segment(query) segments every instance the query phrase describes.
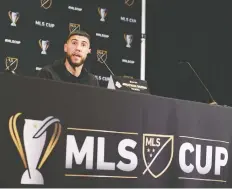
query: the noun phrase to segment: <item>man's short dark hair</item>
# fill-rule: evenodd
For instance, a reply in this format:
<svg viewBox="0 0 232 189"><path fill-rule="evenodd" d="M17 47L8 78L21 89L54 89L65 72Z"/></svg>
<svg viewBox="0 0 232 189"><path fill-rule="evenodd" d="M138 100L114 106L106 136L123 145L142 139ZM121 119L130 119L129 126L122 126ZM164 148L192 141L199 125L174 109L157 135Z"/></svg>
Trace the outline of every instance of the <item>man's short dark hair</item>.
<svg viewBox="0 0 232 189"><path fill-rule="evenodd" d="M66 41L67 42L72 36L76 35L80 36L84 36L84 37L88 38L89 42L90 42L90 35L86 32L82 30L77 30L77 31L70 33Z"/></svg>

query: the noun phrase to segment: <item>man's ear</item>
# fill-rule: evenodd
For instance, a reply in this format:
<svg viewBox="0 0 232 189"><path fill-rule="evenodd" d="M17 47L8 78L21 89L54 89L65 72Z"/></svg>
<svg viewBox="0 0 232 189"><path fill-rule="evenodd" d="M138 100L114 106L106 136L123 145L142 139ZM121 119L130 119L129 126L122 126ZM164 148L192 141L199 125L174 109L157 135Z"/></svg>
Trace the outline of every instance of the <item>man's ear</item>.
<svg viewBox="0 0 232 189"><path fill-rule="evenodd" d="M64 47L64 52L67 52L67 44L65 42Z"/></svg>
<svg viewBox="0 0 232 189"><path fill-rule="evenodd" d="M89 51L88 54L91 54L92 51L89 47Z"/></svg>

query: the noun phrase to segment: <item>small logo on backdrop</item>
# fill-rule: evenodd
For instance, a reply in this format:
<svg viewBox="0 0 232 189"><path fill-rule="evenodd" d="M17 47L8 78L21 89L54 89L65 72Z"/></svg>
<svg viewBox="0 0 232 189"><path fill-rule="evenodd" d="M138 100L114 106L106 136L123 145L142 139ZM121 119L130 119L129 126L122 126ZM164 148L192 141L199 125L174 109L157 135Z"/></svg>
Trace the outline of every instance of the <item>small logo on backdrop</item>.
<svg viewBox="0 0 232 189"><path fill-rule="evenodd" d="M98 12L101 18L100 20L101 22L105 22L105 19L108 13L108 10L105 8L100 8L99 6L98 11Z"/></svg>
<svg viewBox="0 0 232 189"><path fill-rule="evenodd" d="M11 26L17 27L16 26L16 24L20 16L20 14L21 13L17 12L8 11L8 15L11 21Z"/></svg>
<svg viewBox="0 0 232 189"><path fill-rule="evenodd" d="M47 40L42 40L40 39L39 41L39 45L41 49L42 49L41 54L45 55L48 53L46 52L50 44L51 43Z"/></svg>
<svg viewBox="0 0 232 189"><path fill-rule="evenodd" d="M128 6L132 6L134 4L134 0L125 0L125 4Z"/></svg>
<svg viewBox="0 0 232 189"><path fill-rule="evenodd" d="M136 19L122 16L120 17L121 21L131 23L135 23L138 21Z"/></svg>
<svg viewBox="0 0 232 189"><path fill-rule="evenodd" d="M104 81L108 82L110 78L110 77L103 76L97 75L95 75L95 78L100 81Z"/></svg>
<svg viewBox="0 0 232 189"><path fill-rule="evenodd" d="M9 119L9 129L11 137L16 147L23 162L24 168L26 169L21 178L21 184L27 184L44 185L44 178L39 170L44 164L47 159L56 145L59 139L61 132L61 127L59 119L52 117L48 117L43 120L38 120L26 119L23 128L23 133L19 133L16 123L18 118L22 113L18 113ZM54 126L54 130L47 147L46 150L44 150L48 129L50 126ZM40 157L42 157L40 162L39 163ZM20 139L20 136L24 137ZM23 144L21 143L23 139Z"/></svg>
<svg viewBox="0 0 232 189"><path fill-rule="evenodd" d="M8 43L17 44L17 45L21 44L21 41L10 39L5 39L5 42Z"/></svg>
<svg viewBox="0 0 232 189"><path fill-rule="evenodd" d="M80 30L80 24L70 23L69 24L69 30L70 34L79 30Z"/></svg>
<svg viewBox="0 0 232 189"><path fill-rule="evenodd" d="M5 62L5 68L6 66L5 70L7 70L13 72L17 69L18 65L18 58L12 57L6 57Z"/></svg>
<svg viewBox="0 0 232 189"><path fill-rule="evenodd" d="M101 33L96 33L97 38L98 37L105 38L109 38L109 35Z"/></svg>
<svg viewBox="0 0 232 189"><path fill-rule="evenodd" d="M157 178L161 176L162 174L166 172L171 163L173 158L174 148L174 136L172 135L167 135L147 134L143 134L143 159L146 167L144 171L143 170L143 175L147 172L149 172L152 177ZM167 153L163 153L161 152L167 148L171 149L167 151ZM162 159L162 162L166 162L164 164L158 161ZM162 158L157 158L158 156L160 157L161 156Z"/></svg>
<svg viewBox="0 0 232 189"><path fill-rule="evenodd" d="M123 64L124 63L133 64L136 62L134 60L122 59Z"/></svg>
<svg viewBox="0 0 232 189"><path fill-rule="evenodd" d="M97 61L101 63L106 63L107 59L107 51L103 50L97 50Z"/></svg>
<svg viewBox="0 0 232 189"><path fill-rule="evenodd" d="M69 11L70 10L77 11L82 11L84 9L82 8L72 6L68 6Z"/></svg>
<svg viewBox="0 0 232 189"><path fill-rule="evenodd" d="M52 4L52 0L40 0L41 2L41 7L45 9L49 9L50 8Z"/></svg>
<svg viewBox="0 0 232 189"><path fill-rule="evenodd" d="M133 40L133 35L129 34L124 34L124 38L126 42L126 46L127 48L131 48L131 47Z"/></svg>
<svg viewBox="0 0 232 189"><path fill-rule="evenodd" d="M55 26L55 24L53 23L44 22L44 21L35 20L35 25L48 28L54 28Z"/></svg>

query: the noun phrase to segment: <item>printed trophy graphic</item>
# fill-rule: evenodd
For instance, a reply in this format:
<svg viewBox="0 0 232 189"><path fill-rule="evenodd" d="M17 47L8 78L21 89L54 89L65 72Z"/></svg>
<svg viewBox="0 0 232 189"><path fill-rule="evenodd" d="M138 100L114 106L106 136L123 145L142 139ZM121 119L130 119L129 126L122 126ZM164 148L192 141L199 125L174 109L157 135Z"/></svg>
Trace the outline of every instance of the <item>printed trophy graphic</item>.
<svg viewBox="0 0 232 189"><path fill-rule="evenodd" d="M16 146L24 165L25 169L26 169L21 178L21 184L31 184L40 185L44 184L44 180L42 175L39 170L43 165L56 145L60 136L61 132L61 127L59 119L52 117L48 117L42 121L39 120L25 119L25 123L23 129L23 145L21 142L16 124L17 118L22 114L18 112L15 116L11 116L9 123L9 128L12 139ZM45 151L44 152L45 143L47 136L47 128L53 125L55 127L51 138ZM43 156L41 155L44 150ZM40 158L42 160L39 162Z"/></svg>
<svg viewBox="0 0 232 189"><path fill-rule="evenodd" d="M98 11L101 18L100 20L101 22L105 22L105 18L107 14L107 9L105 8L98 8Z"/></svg>
<svg viewBox="0 0 232 189"><path fill-rule="evenodd" d="M133 41L133 35L129 34L124 34L124 38L126 42L126 46L127 48L131 48L131 45Z"/></svg>
<svg viewBox="0 0 232 189"><path fill-rule="evenodd" d="M20 16L19 12L16 12L8 11L8 14L11 20L12 21L11 26L14 26L15 27L18 20Z"/></svg>
<svg viewBox="0 0 232 189"><path fill-rule="evenodd" d="M41 40L40 38L39 43L39 44L42 50L41 53L42 54L46 55L47 54L46 50L47 50L50 44L51 43L47 40Z"/></svg>

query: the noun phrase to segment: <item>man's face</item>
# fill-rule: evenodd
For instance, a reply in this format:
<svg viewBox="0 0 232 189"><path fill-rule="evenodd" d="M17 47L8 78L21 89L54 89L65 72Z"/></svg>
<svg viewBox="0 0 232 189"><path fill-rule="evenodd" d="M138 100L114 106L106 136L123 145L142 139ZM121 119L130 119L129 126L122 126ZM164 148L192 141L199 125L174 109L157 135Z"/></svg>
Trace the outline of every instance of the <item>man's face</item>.
<svg viewBox="0 0 232 189"><path fill-rule="evenodd" d="M90 45L90 43L87 37L75 35L71 36L69 40L68 40L64 46L64 52L66 52L66 56L70 64L72 64L72 66L81 66L84 62L88 54L89 53L91 52Z"/></svg>

